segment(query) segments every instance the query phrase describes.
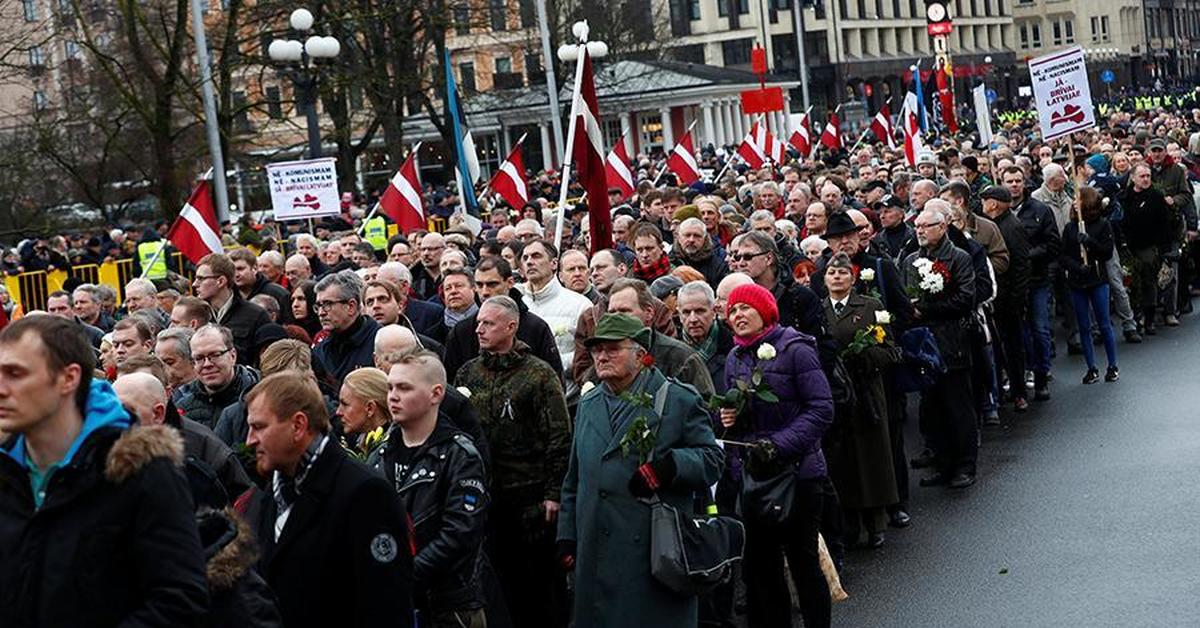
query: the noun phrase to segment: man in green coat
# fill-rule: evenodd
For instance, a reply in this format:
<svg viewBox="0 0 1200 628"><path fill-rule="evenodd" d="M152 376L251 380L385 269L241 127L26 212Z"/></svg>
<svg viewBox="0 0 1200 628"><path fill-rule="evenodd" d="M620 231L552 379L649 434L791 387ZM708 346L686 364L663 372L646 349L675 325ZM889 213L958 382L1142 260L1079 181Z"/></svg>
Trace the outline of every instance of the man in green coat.
<svg viewBox="0 0 1200 628"><path fill-rule="evenodd" d="M679 596L655 580L650 571L651 512L648 498L655 496L680 510L691 511L696 491L706 491L719 478L724 456L716 443L702 399L693 387L665 377L657 368L644 364L650 332L638 319L624 314L605 314L585 344L593 359L601 384L583 391L579 402L575 435L562 495L558 529L559 556L564 567L575 570L575 627L694 626L698 623L698 598ZM661 417L656 413L654 399L664 385L667 391Z"/></svg>
<svg viewBox="0 0 1200 628"><path fill-rule="evenodd" d="M530 347L516 337L521 314L518 304L509 296L494 296L484 301L477 314L475 333L479 340L480 355L466 362L458 372L455 382L477 412L492 456L492 501L489 513L488 551L499 578L515 626L553 626L565 623L565 580L555 561L555 532L560 500L560 490L570 447L570 422L563 390L557 371L532 353Z"/></svg>

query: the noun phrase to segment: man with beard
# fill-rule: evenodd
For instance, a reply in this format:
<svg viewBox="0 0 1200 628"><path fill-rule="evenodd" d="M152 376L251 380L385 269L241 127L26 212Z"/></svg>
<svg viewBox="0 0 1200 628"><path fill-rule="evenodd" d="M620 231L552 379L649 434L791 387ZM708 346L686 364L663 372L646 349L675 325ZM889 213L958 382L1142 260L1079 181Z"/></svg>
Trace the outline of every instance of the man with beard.
<svg viewBox="0 0 1200 628"><path fill-rule="evenodd" d="M728 268L723 258L717 255L713 241L709 236L703 221L697 218L687 218L678 226L678 236L670 258L670 264L674 266L687 265L699 271L710 286L715 286L728 272Z"/></svg>

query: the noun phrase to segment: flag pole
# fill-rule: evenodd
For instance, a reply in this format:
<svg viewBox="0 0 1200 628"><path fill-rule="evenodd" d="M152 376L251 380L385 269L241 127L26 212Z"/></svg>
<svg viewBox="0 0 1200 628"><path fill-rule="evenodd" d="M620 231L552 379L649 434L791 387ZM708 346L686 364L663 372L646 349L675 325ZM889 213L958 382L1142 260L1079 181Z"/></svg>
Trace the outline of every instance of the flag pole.
<svg viewBox="0 0 1200 628"><path fill-rule="evenodd" d="M731 167L735 159L742 159L735 149L731 154L725 165L712 180L714 184L717 184L726 171ZM761 122L761 115L759 120Z"/></svg>
<svg viewBox="0 0 1200 628"><path fill-rule="evenodd" d="M581 94L582 73L586 52L586 39L576 45L577 56L575 74L575 82L569 118L568 140L562 156L560 194L557 209L557 215L554 244L556 248L561 248L562 234L564 225L568 190L570 179L570 171L573 159L573 149L576 136L577 124Z"/></svg>
<svg viewBox="0 0 1200 628"><path fill-rule="evenodd" d="M664 160L662 169L658 173L652 183L652 187L656 187L659 181L665 172L669 169L665 160ZM684 138L691 132L698 121L696 118L689 126L685 134ZM671 156L668 154L667 159Z"/></svg>
<svg viewBox="0 0 1200 628"><path fill-rule="evenodd" d="M380 200L377 200L374 206L368 215L364 219L357 232L361 236L365 231L367 223L373 218L380 208L381 206ZM409 154L410 156L418 152L422 142L418 141ZM404 166L402 161L401 168ZM391 185L390 180L388 185ZM382 200L382 194L380 198Z"/></svg>

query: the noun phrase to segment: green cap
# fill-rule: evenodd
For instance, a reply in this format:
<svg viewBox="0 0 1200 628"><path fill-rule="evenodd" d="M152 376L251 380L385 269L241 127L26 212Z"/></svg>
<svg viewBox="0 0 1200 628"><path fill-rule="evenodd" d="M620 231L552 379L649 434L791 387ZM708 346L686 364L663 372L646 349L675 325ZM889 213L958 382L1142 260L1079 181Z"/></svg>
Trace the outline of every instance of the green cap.
<svg viewBox="0 0 1200 628"><path fill-rule="evenodd" d="M633 339L647 349L650 341L650 330L638 319L626 314L611 313L603 315L597 324L593 335L584 342L585 346L589 348L601 342L618 341L628 339Z"/></svg>

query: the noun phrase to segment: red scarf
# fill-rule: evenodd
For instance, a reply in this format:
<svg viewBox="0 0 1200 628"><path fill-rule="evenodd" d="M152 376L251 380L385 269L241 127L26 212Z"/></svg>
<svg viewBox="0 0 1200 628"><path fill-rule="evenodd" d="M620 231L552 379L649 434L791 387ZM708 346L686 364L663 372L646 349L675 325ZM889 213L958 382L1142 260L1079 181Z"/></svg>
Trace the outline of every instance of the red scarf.
<svg viewBox="0 0 1200 628"><path fill-rule="evenodd" d="M661 258L657 261L645 266L641 265L640 261L635 259L632 270L635 277L649 283L660 277L666 275L671 272L671 267L668 256L664 253Z"/></svg>

